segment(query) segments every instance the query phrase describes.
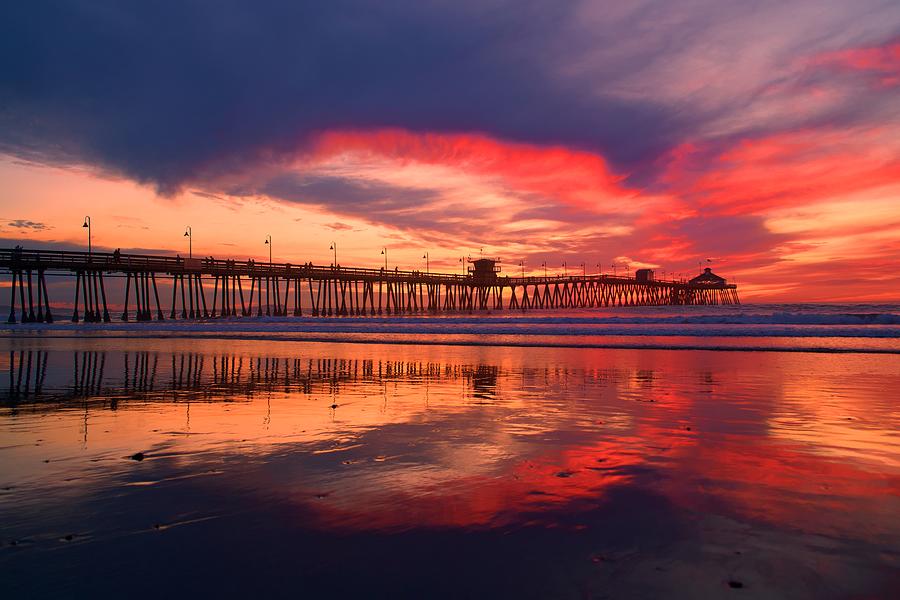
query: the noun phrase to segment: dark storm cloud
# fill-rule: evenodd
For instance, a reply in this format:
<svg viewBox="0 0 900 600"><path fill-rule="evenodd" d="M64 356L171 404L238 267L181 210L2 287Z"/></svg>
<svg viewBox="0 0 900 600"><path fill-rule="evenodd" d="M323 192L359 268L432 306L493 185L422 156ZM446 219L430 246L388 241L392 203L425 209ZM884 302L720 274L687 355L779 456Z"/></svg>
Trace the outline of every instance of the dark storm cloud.
<svg viewBox="0 0 900 600"><path fill-rule="evenodd" d="M473 215L471 206L453 207L441 202L441 192L437 190L396 186L381 182L335 176L305 175L294 173L283 173L257 186L228 190L229 194L237 196L262 194L286 202L324 208L331 213L388 225L401 229L423 232L429 231L458 232L461 221L468 221ZM470 223L466 226L470 231L478 226ZM329 227L337 229L334 225L350 227L337 222Z"/></svg>
<svg viewBox="0 0 900 600"><path fill-rule="evenodd" d="M393 186L381 182L331 176L310 175L306 176L295 173L282 173L264 183L257 189L236 189L228 190L230 195L262 194L294 203L320 206L338 212L350 209L359 209L363 204L378 212L389 213L402 211L416 205L420 205L433 199L438 193L428 190Z"/></svg>
<svg viewBox="0 0 900 600"><path fill-rule="evenodd" d="M130 2L118 0L91 2L20 2L7 5L0 27L0 151L50 163L86 162L171 192L203 170L226 170L297 148L310 133L331 128L398 126L416 131L484 132L511 140L565 144L604 152L616 165L639 161L668 146L681 124L661 106L635 101L625 102L591 92L585 81L557 76L559 44L572 10L567 3L506 1L471 3L329 1L325 2ZM613 32L600 30L592 44L616 44ZM627 70L632 66L624 60L615 69Z"/></svg>

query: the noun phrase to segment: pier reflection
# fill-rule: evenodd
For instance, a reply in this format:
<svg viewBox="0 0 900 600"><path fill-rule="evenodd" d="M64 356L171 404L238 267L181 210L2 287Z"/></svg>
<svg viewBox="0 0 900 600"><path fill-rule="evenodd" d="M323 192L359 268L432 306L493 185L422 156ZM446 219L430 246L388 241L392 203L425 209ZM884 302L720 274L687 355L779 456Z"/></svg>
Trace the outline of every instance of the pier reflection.
<svg viewBox="0 0 900 600"><path fill-rule="evenodd" d="M261 393L271 392L311 394L340 394L346 385L397 382L402 381L414 386L425 382L462 381L468 382L472 397L488 400L495 395L500 369L493 365L444 364L411 360L354 359L330 357L254 357L237 354L209 354L202 352L179 352L167 353L144 351L129 352L83 351L66 352L37 349L22 350L8 352L7 369L9 386L0 389L0 403L12 406L28 402L49 406L74 400L104 404L110 398L146 401L176 401L185 399L213 401L246 401Z"/></svg>
<svg viewBox="0 0 900 600"><path fill-rule="evenodd" d="M698 560L706 569L733 568L737 549L769 569L797 570L852 552L869 555L875 586L858 590L878 592L894 566L886 549L900 533L895 517L900 451L896 411L881 390L900 385L896 357L805 355L778 353L738 353L286 343L248 340L180 340L33 340L18 342L0 356L0 452L0 519L10 540L28 540L52 563L54 543L73 530L85 547L76 554L89 561L109 546L104 562L129 572L119 561L154 532L156 543L177 538L158 554L182 558L210 553L204 539L185 537L189 531L228 540L235 531L282 572L300 568L316 590L327 594L333 581L317 575L341 570L310 561L325 542L336 560L371 561L391 577L407 577L396 565L410 563L425 574L434 536L463 556L482 555L483 564L502 570L516 563L502 558L523 548L550 562L581 565L577 578L613 582L609 563L643 552L617 572L618 581L643 582L682 560ZM394 550L357 556L338 542L344 539ZM842 540L826 554L806 544L807 535ZM231 559L214 550L209 559L216 569ZM690 554L706 543L718 549L701 557ZM676 579L696 567L683 564ZM479 591L453 588L463 596Z"/></svg>

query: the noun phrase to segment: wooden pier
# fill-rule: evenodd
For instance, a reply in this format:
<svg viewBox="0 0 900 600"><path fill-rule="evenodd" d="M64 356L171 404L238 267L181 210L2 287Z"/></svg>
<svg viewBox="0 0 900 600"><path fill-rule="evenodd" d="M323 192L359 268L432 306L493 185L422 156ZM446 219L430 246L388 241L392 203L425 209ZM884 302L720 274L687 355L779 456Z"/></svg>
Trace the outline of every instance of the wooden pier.
<svg viewBox="0 0 900 600"><path fill-rule="evenodd" d="M74 300L71 321L110 322L112 318L106 292L112 280L124 281L124 303L121 320L207 319L219 317L310 316L319 317L397 315L419 313L588 308L642 306L739 304L736 287L708 271L689 281L658 280L608 275L527 276L515 277L500 274L493 261L485 259L475 261L468 274L455 274L299 264L93 252L16 249L0 250L0 269L11 276L9 323L53 322L47 276L74 277Z"/></svg>

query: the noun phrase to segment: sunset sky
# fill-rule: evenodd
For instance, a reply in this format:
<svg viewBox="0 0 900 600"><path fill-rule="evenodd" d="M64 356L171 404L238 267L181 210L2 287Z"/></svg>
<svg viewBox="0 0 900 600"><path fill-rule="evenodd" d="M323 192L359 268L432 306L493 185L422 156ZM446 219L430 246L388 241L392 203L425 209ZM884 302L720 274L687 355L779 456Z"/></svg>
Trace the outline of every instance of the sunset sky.
<svg viewBox="0 0 900 600"><path fill-rule="evenodd" d="M184 226L192 226L195 256L267 258L266 235L272 234L275 260L329 264L334 241L341 265L380 266L387 246L390 267L423 269L426 251L433 270L458 271L463 255L499 256L505 272L531 271L596 270L645 266L690 276L709 258L715 271L737 282L744 301L887 301L900 299L900 4L896 0L732 2L713 0L655 2L399 1L332 0L327 2L25 2L9 4L0 23L0 239L3 245L87 247L83 216L91 215L95 248L187 254Z"/></svg>

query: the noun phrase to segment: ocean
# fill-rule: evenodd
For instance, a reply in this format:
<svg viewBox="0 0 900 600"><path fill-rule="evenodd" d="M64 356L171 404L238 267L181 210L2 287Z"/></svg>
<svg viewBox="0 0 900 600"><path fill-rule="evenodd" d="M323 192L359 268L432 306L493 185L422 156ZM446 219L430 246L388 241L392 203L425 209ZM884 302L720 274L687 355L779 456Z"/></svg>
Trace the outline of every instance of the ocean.
<svg viewBox="0 0 900 600"><path fill-rule="evenodd" d="M0 343L0 578L11 597L189 596L311 596L385 598L707 598L711 597L804 598L890 597L900 585L900 551L900 305L783 305L652 308L377 318L275 318L145 323L6 325Z"/></svg>
<svg viewBox="0 0 900 600"><path fill-rule="evenodd" d="M34 335L46 338L71 336L128 337L165 337L265 339L289 341L313 341L380 342L416 344L563 347L754 350L892 353L900 352L900 304L759 304L736 306L642 307L562 311L507 311L441 314L437 316L410 315L387 317L260 317L187 321L115 322L104 324L73 324L64 320L59 323L9 327L2 334L12 336Z"/></svg>

